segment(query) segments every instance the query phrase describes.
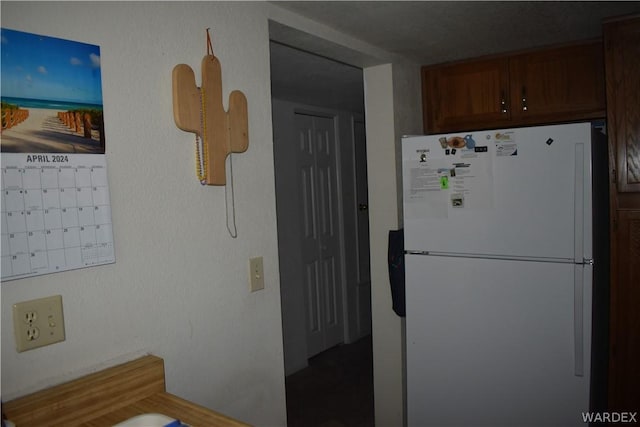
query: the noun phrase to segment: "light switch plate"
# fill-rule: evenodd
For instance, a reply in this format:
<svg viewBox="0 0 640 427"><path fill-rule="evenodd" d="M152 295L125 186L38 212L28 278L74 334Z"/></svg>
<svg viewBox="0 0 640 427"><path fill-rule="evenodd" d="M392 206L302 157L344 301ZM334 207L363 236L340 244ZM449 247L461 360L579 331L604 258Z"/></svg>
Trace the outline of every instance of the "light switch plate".
<svg viewBox="0 0 640 427"><path fill-rule="evenodd" d="M263 257L256 257L254 258L250 258L249 263L249 279L251 293L259 290L264 289L263 263Z"/></svg>
<svg viewBox="0 0 640 427"><path fill-rule="evenodd" d="M15 338L17 351L21 352L48 345L65 340L65 336L64 321L62 307L62 297L59 295L45 298L27 301L19 303L13 304L13 317Z"/></svg>

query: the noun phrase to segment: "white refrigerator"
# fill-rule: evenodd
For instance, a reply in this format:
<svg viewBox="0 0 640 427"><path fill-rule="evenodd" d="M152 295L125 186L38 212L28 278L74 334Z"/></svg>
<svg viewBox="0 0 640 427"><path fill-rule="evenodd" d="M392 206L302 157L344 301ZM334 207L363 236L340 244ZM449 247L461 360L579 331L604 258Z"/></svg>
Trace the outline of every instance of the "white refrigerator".
<svg viewBox="0 0 640 427"><path fill-rule="evenodd" d="M434 426L584 426L582 413L589 411L591 354L593 260L592 245L592 131L590 123L467 132L456 134L405 137L402 141L404 239L405 243L407 420L409 427Z"/></svg>

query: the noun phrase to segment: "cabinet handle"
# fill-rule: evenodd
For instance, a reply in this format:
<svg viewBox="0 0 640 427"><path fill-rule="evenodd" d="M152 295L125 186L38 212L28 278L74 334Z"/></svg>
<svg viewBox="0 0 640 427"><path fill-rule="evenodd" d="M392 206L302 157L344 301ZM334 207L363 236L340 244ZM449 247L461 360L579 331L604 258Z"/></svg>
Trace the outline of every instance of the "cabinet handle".
<svg viewBox="0 0 640 427"><path fill-rule="evenodd" d="M506 103L504 91L501 92L500 105L500 110L502 114L504 114L508 112Z"/></svg>
<svg viewBox="0 0 640 427"><path fill-rule="evenodd" d="M528 111L527 101L526 96L526 89L523 85L522 90L522 95L521 99L522 105L522 111L524 112Z"/></svg>

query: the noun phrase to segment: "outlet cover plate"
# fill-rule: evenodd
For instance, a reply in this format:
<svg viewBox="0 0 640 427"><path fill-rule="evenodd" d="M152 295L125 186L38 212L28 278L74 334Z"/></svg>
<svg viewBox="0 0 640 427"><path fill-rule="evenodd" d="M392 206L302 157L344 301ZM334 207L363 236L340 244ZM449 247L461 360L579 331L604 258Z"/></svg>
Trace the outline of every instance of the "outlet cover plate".
<svg viewBox="0 0 640 427"><path fill-rule="evenodd" d="M62 306L62 297L59 295L17 303L13 305L13 313L14 331L17 351L21 352L48 345L65 340L65 334L63 313Z"/></svg>

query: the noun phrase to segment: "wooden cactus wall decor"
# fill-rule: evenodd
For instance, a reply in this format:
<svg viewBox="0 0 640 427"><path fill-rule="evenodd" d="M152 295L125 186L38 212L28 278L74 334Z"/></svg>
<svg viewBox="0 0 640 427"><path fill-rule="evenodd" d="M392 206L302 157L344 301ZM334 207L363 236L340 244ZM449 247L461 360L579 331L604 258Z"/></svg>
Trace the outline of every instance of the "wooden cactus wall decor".
<svg viewBox="0 0 640 427"><path fill-rule="evenodd" d="M229 109L225 112L222 100L222 91L221 68L219 60L211 53L206 55L202 60L202 87L196 87L194 71L187 64L180 64L173 68L173 105L174 119L177 127L185 131L195 133L202 141L202 162L197 161L202 169L202 183L208 185L226 185L225 160L230 153L240 153L246 151L248 147L248 125L247 102L245 95L240 91L232 91L229 97Z"/></svg>

